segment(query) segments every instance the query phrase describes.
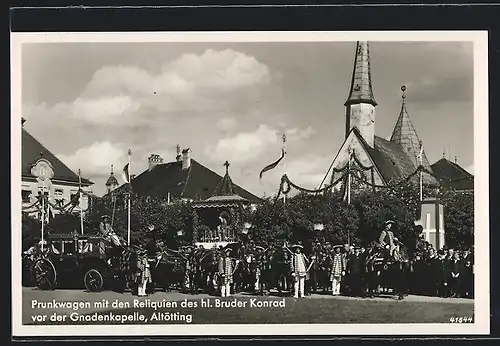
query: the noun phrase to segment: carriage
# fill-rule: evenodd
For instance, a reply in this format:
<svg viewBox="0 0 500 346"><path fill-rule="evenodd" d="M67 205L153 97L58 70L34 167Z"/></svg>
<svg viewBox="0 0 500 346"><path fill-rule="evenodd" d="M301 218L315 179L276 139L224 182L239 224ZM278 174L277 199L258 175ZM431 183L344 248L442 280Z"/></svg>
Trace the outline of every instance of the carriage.
<svg viewBox="0 0 500 346"><path fill-rule="evenodd" d="M36 286L41 289L53 289L58 285L71 285L84 286L89 292L98 292L111 284L116 284L118 280L118 269L113 266L106 251L106 245L104 240L101 236L93 235L80 235L76 233L70 234L54 234L48 237L47 248L34 259L33 268Z"/></svg>

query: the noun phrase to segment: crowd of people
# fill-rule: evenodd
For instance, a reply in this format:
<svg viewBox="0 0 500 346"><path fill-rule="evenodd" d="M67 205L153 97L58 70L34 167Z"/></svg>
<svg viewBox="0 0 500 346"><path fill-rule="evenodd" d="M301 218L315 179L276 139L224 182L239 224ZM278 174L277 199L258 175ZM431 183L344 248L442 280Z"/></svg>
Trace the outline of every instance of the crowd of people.
<svg viewBox="0 0 500 346"><path fill-rule="evenodd" d="M399 241L391 235L389 220L379 239L380 252L360 246L346 244L336 245L326 242L316 241L304 251L304 245L300 244L291 245L287 243L267 244L266 248L251 241L235 244L231 247L219 247L206 249L202 246L186 246L169 252L176 254L179 260L177 269L184 274L177 277L177 281L170 281L175 287L193 294L202 291L226 296L243 291L264 295L274 292L279 293L288 292L298 299L312 294L324 294L369 297L395 291L395 282L404 282L404 295L412 294L442 297L454 297L473 298L474 274L474 262L471 250L460 251L446 248L436 251L431 244L423 242L408 261L407 270L384 271L384 264L398 261ZM152 273L154 273L154 263L158 263L158 253L165 253L165 247L153 237L147 247L150 260ZM164 270L157 269L157 275L167 275ZM377 257L371 262L369 256Z"/></svg>
<svg viewBox="0 0 500 346"><path fill-rule="evenodd" d="M166 290L177 289L193 294L204 292L225 297L244 291L255 294L266 295L275 293L290 294L297 298L305 297L312 294L323 294L368 297L383 294L411 294L432 296L474 298L474 263L472 251L444 248L436 251L430 243L421 242L410 258L405 258L399 241L392 233L393 221L388 220L377 241L369 247L346 244L341 245L317 240L305 247L300 243L291 245L286 242L271 244L256 244L252 240L240 241L225 247L217 246L208 249L201 246L186 246L176 249L170 249L158 238L154 225L149 225L150 239L138 253L135 294L142 296L154 293L157 285ZM109 217L104 216L100 228L102 235L108 238L108 246L117 249L124 248L124 243L109 226ZM111 257L121 252L109 251Z"/></svg>

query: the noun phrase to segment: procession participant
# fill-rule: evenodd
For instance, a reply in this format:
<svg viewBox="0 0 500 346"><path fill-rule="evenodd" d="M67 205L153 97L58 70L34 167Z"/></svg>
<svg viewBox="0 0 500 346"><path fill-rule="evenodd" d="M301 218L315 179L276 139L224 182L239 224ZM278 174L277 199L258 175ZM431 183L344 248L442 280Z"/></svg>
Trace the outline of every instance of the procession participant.
<svg viewBox="0 0 500 346"><path fill-rule="evenodd" d="M180 257L184 260L184 266L185 270L184 274L183 287L184 290L190 292L188 293L194 294L196 290L195 286L194 273L195 269L194 256L193 246L184 246L179 253Z"/></svg>
<svg viewBox="0 0 500 346"><path fill-rule="evenodd" d="M468 257L466 257L463 269L463 276L461 280L460 279L461 285L461 290L460 288L461 295L465 298L473 298L474 279L473 276L473 268L471 259Z"/></svg>
<svg viewBox="0 0 500 346"><path fill-rule="evenodd" d="M360 247L356 246L355 251L350 257L348 263L347 271L350 277L350 295L365 297L365 293L362 284L362 274L363 270L364 262L361 257L361 251Z"/></svg>
<svg viewBox="0 0 500 346"><path fill-rule="evenodd" d="M440 259L440 275L439 292L439 296L444 298L449 297L449 289L450 265L449 261L446 257L446 255L445 251L441 250L438 252Z"/></svg>
<svg viewBox="0 0 500 346"><path fill-rule="evenodd" d="M294 297L297 298L301 298L305 297L305 290L304 292L305 285L305 281L307 270L308 259L302 252L303 246L299 244L296 244L291 247L295 250L292 252L287 246L286 249L292 255L292 259L291 264L292 275L294 279Z"/></svg>
<svg viewBox="0 0 500 346"><path fill-rule="evenodd" d="M158 247L157 232L154 225L150 224L148 227L148 231L150 239L147 242L145 247L148 261L152 279L157 275L156 271L157 265L162 256L158 254ZM152 285L149 285L146 293L155 293L154 280L151 280Z"/></svg>
<svg viewBox="0 0 500 346"><path fill-rule="evenodd" d="M106 250L107 253L110 258L110 262L120 256L123 250L127 245L125 241L115 233L110 223L110 218L108 215L104 215L101 217L101 221L99 225L99 229L101 234L108 245L112 246Z"/></svg>
<svg viewBox="0 0 500 346"><path fill-rule="evenodd" d="M431 247L428 251L429 253L427 261L426 271L425 273L427 280L427 285L426 294L433 296L438 296L438 285L440 281L440 273L441 265L440 260L437 255L436 251Z"/></svg>
<svg viewBox="0 0 500 346"><path fill-rule="evenodd" d="M226 247L223 254L219 260L219 274L221 277L221 297L227 297L231 296L231 285L233 282L233 277L235 268L233 268L233 260L231 256L232 249L230 247Z"/></svg>
<svg viewBox="0 0 500 346"><path fill-rule="evenodd" d="M267 290L267 284L266 280L267 276L266 255L266 250L261 246L256 246L255 248L256 252L252 262L253 266L255 270L255 284L254 291L259 293L260 295L264 295L264 291Z"/></svg>
<svg viewBox="0 0 500 346"><path fill-rule="evenodd" d="M148 284L152 283L150 268L150 264L148 260L148 255L146 250L141 250L143 251L138 252L137 257L138 255L137 262L137 273L136 277L137 291L138 296L148 296L147 288Z"/></svg>
<svg viewBox="0 0 500 346"><path fill-rule="evenodd" d="M345 270L344 263L341 252L341 245L335 245L334 248L334 253L333 257L331 270L330 281L332 284L332 295L340 295L340 284L344 275L345 277Z"/></svg>
<svg viewBox="0 0 500 346"><path fill-rule="evenodd" d="M379 239L379 244L382 249L384 249L384 256L385 260L388 260L392 255L395 246L394 241L394 235L393 231L394 221L392 220L387 220L385 223L385 228L381 231L378 241Z"/></svg>
<svg viewBox="0 0 500 346"><path fill-rule="evenodd" d="M345 295L349 295L350 287L350 275L346 270L346 274L341 282L341 286L340 288L341 294ZM344 251L342 255L343 259L343 268L347 268L351 252L351 246L348 244L344 244Z"/></svg>
<svg viewBox="0 0 500 346"><path fill-rule="evenodd" d="M460 258L460 254L458 252L454 252L453 256L453 260L450 261L450 286L451 296L454 298L460 298L461 279L462 279L461 275L463 271L463 264Z"/></svg>

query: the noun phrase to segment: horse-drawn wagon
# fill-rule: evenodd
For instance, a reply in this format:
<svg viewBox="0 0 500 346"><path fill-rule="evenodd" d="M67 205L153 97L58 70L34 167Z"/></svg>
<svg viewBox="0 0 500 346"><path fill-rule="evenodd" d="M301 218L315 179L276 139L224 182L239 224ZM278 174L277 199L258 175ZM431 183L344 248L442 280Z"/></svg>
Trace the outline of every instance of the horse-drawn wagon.
<svg viewBox="0 0 500 346"><path fill-rule="evenodd" d="M39 253L34 260L35 285L41 289L53 289L57 286L70 285L84 286L89 292L99 292L105 288L122 289L127 285L125 268L131 271L133 266L124 266L120 255L118 259L110 257L105 240L99 235L80 235L76 233L70 234L54 234L48 237L46 244L46 250Z"/></svg>

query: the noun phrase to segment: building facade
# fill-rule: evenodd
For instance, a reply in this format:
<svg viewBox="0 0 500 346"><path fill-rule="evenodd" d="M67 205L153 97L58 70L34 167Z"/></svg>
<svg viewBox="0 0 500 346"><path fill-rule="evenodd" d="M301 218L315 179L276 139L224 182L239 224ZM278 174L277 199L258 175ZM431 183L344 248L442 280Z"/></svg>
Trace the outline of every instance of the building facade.
<svg viewBox="0 0 500 346"><path fill-rule="evenodd" d="M39 207L34 205L43 192L48 199L49 203L47 207L48 214L54 216L60 213L60 208L64 207L68 210L75 212L85 211L89 206L93 182L85 178L81 177L70 169L49 150L31 135L24 127L25 119L22 119L22 157L21 202L23 211L30 215L38 218L40 216ZM43 169L50 171L50 176L43 183L35 176L37 164L43 166ZM77 199L76 204L72 209L68 202ZM80 197L79 190L80 186L85 193Z"/></svg>

